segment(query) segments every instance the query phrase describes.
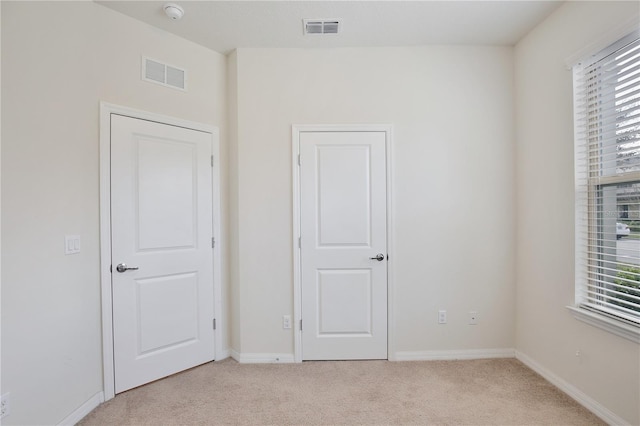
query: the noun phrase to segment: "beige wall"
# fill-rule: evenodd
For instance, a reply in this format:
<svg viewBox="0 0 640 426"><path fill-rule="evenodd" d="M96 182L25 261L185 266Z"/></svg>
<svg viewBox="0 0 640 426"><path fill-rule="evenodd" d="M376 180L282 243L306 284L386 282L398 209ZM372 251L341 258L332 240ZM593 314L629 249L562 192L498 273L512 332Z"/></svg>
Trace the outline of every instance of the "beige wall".
<svg viewBox="0 0 640 426"><path fill-rule="evenodd" d="M2 420L3 424L56 424L102 390L102 366L99 264L98 112L100 100L153 112L220 126L223 154L226 158L226 60L224 56L131 19L91 2L3 2L2 12L2 282L2 392L11 392L11 415ZM140 78L140 55L152 57L188 69L190 90L186 93L144 82ZM65 256L63 250L64 234L80 234L82 239L81 254Z"/></svg>
<svg viewBox="0 0 640 426"><path fill-rule="evenodd" d="M2 210L1 206L2 202L1 191L2 186L1 171L1 164L2 142L2 130L1 121L2 113L1 109L2 103L1 101L2 97L2 87L1 83L2 79L2 75L1 58L0 59L0 314L1 314L2 298L2 284L1 255L2 251L1 220ZM1 384L2 370L2 359L1 355L2 351L2 340L0 334L0 395L4 395L3 389ZM0 48L2 45L2 33L1 29L2 15L2 8L0 4ZM2 314L0 317L0 331L1 333L2 319Z"/></svg>
<svg viewBox="0 0 640 426"><path fill-rule="evenodd" d="M232 283L240 296L238 317L234 315L234 350L249 354L293 354L293 331L282 329L282 315L293 313L291 124L393 123L394 127L393 178L395 228L391 230L396 246L392 252L395 320L391 330L395 351L414 354L426 351L514 348L514 250L515 246L514 153L512 49L508 47L433 47L410 48L298 49L239 49L235 56L237 76L237 161L237 222L239 274ZM448 310L448 325L437 325L437 310ZM467 325L469 310L479 311L479 325Z"/></svg>
<svg viewBox="0 0 640 426"><path fill-rule="evenodd" d="M230 212L228 225L230 237L229 248L230 259L229 268L229 274L231 285L231 294L229 308L231 321L229 325L230 339L230 347L239 350L240 346L240 304L241 300L239 282L240 275L238 242L239 238L238 209L238 183L240 172L238 165L238 105L237 66L237 56L235 51L228 55L227 59L228 95L229 159L229 190L230 194L228 207Z"/></svg>
<svg viewBox="0 0 640 426"><path fill-rule="evenodd" d="M593 43L597 43L618 26L639 14L638 2L567 2L516 46L515 55L517 114L517 311L517 349L545 369L631 424L640 424L640 345L577 321L565 307L574 302L574 195L572 88L572 73L566 66L566 59Z"/></svg>

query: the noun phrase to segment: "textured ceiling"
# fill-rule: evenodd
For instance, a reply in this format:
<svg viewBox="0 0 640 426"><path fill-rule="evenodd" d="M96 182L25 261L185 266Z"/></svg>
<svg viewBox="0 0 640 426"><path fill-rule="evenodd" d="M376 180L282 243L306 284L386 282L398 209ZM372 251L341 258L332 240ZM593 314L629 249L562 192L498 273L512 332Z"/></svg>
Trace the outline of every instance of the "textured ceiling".
<svg viewBox="0 0 640 426"><path fill-rule="evenodd" d="M164 1L97 1L102 5L225 54L238 47L271 47L294 48L323 47L409 46L437 44L513 45L561 4L561 1L475 1L173 1L184 8L186 14L180 21L171 21L163 14ZM342 19L342 34L326 36L303 36L302 18L323 19Z"/></svg>

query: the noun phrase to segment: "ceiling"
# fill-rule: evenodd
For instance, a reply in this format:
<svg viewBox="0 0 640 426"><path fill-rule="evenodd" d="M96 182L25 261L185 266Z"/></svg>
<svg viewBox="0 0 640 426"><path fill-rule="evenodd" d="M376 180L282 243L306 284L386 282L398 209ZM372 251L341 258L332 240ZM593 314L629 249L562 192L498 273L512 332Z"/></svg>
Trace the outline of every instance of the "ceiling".
<svg viewBox="0 0 640 426"><path fill-rule="evenodd" d="M96 1L107 7L222 53L227 53L239 47L260 47L283 48L411 46L435 44L513 45L559 6L562 1L368 1L176 1L186 12L180 21L170 21L163 12L164 1ZM303 36L302 18L321 19L341 19L342 30L340 35Z"/></svg>

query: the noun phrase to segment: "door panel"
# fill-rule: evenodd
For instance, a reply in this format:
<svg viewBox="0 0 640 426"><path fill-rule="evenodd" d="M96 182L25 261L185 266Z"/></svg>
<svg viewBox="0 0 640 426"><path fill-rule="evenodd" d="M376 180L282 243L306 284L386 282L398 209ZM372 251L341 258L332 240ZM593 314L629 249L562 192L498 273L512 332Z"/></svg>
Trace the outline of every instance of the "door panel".
<svg viewBox="0 0 640 426"><path fill-rule="evenodd" d="M111 160L112 276L115 388L117 393L212 360L214 356L213 312L212 191L212 172L210 162L213 137L208 133L123 116L111 115ZM139 269L116 272L116 265L122 263Z"/></svg>
<svg viewBox="0 0 640 426"><path fill-rule="evenodd" d="M345 335L371 335L373 318L371 309L372 291L372 277L371 270L365 269L363 270L330 270L318 271L318 279L317 283L318 293L318 313L319 317L318 334L323 337Z"/></svg>
<svg viewBox="0 0 640 426"><path fill-rule="evenodd" d="M196 244L196 229L197 195L194 191L194 173L197 166L196 158L197 152L193 144L176 141L153 140L141 139L138 143L138 176L137 201L138 215L137 219L139 250L152 250L174 248L193 248ZM157 208L157 206L171 206L171 208Z"/></svg>
<svg viewBox="0 0 640 426"><path fill-rule="evenodd" d="M302 342L303 359L387 359L387 289L386 238L386 132L301 132L300 137L301 262L302 316L303 321ZM383 261L371 260L380 252L385 256Z"/></svg>
<svg viewBox="0 0 640 426"><path fill-rule="evenodd" d="M316 170L320 172L318 176L318 186L317 203L319 210L318 215L318 244L322 247L346 245L350 246L357 245L368 247L371 243L370 186L370 147L366 145L362 146L316 146L317 161ZM345 181L344 176L350 176Z"/></svg>
<svg viewBox="0 0 640 426"><path fill-rule="evenodd" d="M139 326L139 353L143 355L195 341L198 337L197 298L197 290L198 276L194 273L135 280L137 288L137 322ZM172 304L167 304L168 299Z"/></svg>

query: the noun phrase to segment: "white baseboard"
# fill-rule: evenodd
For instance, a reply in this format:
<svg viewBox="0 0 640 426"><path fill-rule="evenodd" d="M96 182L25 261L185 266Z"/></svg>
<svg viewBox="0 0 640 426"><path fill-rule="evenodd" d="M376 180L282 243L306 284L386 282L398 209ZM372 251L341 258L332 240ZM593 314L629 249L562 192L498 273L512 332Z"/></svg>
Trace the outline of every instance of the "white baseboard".
<svg viewBox="0 0 640 426"><path fill-rule="evenodd" d="M104 401L104 392L99 392L85 402L68 416L59 423L57 424L60 426L73 426L81 420Z"/></svg>
<svg viewBox="0 0 640 426"><path fill-rule="evenodd" d="M216 357L215 361L221 361L231 356L231 353L229 349L227 348L223 348L225 349L222 349L216 353Z"/></svg>
<svg viewBox="0 0 640 426"><path fill-rule="evenodd" d="M515 350L511 348L499 348L497 349L476 349L472 350L428 351L416 351L396 352L394 356L389 358L395 361L410 361L433 360L463 360L478 359L501 358L515 358Z"/></svg>
<svg viewBox="0 0 640 426"><path fill-rule="evenodd" d="M622 426L631 425L629 423L569 383L554 373L553 373L526 355L516 350L516 358L565 393L575 400L594 414L610 425L618 425Z"/></svg>
<svg viewBox="0 0 640 426"><path fill-rule="evenodd" d="M262 353L240 353L232 349L231 349L230 353L231 357L240 363L295 363L294 354L284 354Z"/></svg>
<svg viewBox="0 0 640 426"><path fill-rule="evenodd" d="M236 350L232 349L229 350L231 358L239 362L240 355Z"/></svg>

